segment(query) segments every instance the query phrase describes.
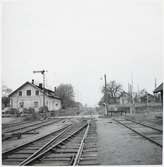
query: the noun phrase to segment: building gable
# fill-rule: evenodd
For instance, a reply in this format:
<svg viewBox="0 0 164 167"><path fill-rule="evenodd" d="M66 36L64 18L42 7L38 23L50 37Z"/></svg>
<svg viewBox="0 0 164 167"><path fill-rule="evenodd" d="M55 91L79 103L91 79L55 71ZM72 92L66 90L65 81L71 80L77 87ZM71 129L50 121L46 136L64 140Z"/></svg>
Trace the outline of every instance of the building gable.
<svg viewBox="0 0 164 167"><path fill-rule="evenodd" d="M163 83L162 83L152 92L155 93L162 92L163 90Z"/></svg>
<svg viewBox="0 0 164 167"><path fill-rule="evenodd" d="M38 91L42 94L43 93L43 89L38 86L27 81L28 82L26 82L14 91L9 94L9 97L12 97L17 95L19 91L22 91L20 90L25 89L25 87L29 86L33 89L40 90ZM51 90L45 88L45 95L51 98L61 100L61 98L57 96L55 96L55 93Z"/></svg>
<svg viewBox="0 0 164 167"><path fill-rule="evenodd" d="M9 97L12 97L18 95L19 91L32 90L30 89L34 90L34 89L39 91L39 93L42 93L41 89L40 89L36 86L30 83L30 82L26 82L18 88L10 94L9 93Z"/></svg>

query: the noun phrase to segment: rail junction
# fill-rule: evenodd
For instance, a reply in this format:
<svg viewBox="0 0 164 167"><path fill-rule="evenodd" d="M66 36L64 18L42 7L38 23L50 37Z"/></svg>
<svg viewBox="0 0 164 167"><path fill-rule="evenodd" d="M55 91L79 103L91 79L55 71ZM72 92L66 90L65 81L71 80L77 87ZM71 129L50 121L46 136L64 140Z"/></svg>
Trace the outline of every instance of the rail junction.
<svg viewBox="0 0 164 167"><path fill-rule="evenodd" d="M85 166L94 165L120 165L148 164L147 159L149 158L150 164L160 164L161 160L162 140L163 130L145 121L141 122L134 119L130 119L130 116L115 116L102 118L97 115L87 115L83 116L51 118L46 120L38 121L33 121L17 122L6 125L2 127L2 131L6 138L2 142L2 165L35 166L78 166L87 165ZM22 138L15 138L14 134L19 134L20 133ZM148 152L144 152L144 148L149 150ZM139 157L137 161L133 159ZM146 153L146 159L143 157ZM6 136L10 134L10 137ZM153 159L150 157L156 157Z"/></svg>
<svg viewBox="0 0 164 167"><path fill-rule="evenodd" d="M92 120L82 120L81 122L66 125L60 129L48 135L34 141L25 144L8 151L2 153L2 158L4 166L5 165L18 165L22 166L29 165L37 165L41 164L48 165L80 165L78 164L85 165L96 165L98 164L97 160L96 135L96 125L94 121Z"/></svg>
<svg viewBox="0 0 164 167"><path fill-rule="evenodd" d="M22 135L27 134L33 133L37 133L36 130L41 128L45 126L47 126L61 121L64 119L56 119L58 120L51 119L47 119L49 120L41 121L32 122L30 121L31 122L22 123L18 123L11 126L4 127L2 130L2 141L10 139L14 137L21 138Z"/></svg>

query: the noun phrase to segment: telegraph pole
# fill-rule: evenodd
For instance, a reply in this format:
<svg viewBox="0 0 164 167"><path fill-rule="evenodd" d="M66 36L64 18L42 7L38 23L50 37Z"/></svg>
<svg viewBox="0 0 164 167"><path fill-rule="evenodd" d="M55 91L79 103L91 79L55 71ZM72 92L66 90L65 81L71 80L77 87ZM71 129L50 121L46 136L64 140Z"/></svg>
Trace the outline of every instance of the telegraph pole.
<svg viewBox="0 0 164 167"><path fill-rule="evenodd" d="M135 109L134 104L133 91L133 87L134 89L133 84L133 74L131 74L131 113L132 113L136 112L134 111Z"/></svg>
<svg viewBox="0 0 164 167"><path fill-rule="evenodd" d="M33 71L33 73L41 73L43 76L43 112L45 109L45 72L49 72L48 71L42 70L38 71Z"/></svg>
<svg viewBox="0 0 164 167"><path fill-rule="evenodd" d="M108 115L108 111L107 100L108 102L107 97L107 87L106 74L104 74L104 78L105 86L105 95L104 93L105 97L104 96L105 100L105 106L107 115Z"/></svg>
<svg viewBox="0 0 164 167"><path fill-rule="evenodd" d="M132 99L132 104L134 104L133 91L133 73L131 77L132 87L131 95Z"/></svg>
<svg viewBox="0 0 164 167"><path fill-rule="evenodd" d="M155 90L157 86L157 82L155 77L154 82L154 90ZM156 94L154 92L154 102L156 102Z"/></svg>

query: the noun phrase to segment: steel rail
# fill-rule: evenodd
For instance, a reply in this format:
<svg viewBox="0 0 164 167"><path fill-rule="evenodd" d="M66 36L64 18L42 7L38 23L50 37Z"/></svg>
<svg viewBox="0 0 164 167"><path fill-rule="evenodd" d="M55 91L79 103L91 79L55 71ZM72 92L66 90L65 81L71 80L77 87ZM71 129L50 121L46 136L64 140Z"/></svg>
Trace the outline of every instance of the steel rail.
<svg viewBox="0 0 164 167"><path fill-rule="evenodd" d="M127 118L125 118L125 120L133 122L137 124L142 125L146 127L148 127L154 130L156 130L162 133L163 133L163 130L156 128L153 127L149 125L144 124L140 122L135 121Z"/></svg>
<svg viewBox="0 0 164 167"><path fill-rule="evenodd" d="M10 135L1 139L3 140L1 141L9 140L7 139L14 137L12 136L19 135L20 136L24 134L28 134L28 132L33 131L42 127L50 125L54 123L57 123L61 121L52 121L50 122L44 122L42 125L41 122L39 126L39 124L37 125L31 125L35 127L27 127L17 130L15 131L17 132L11 133L4 133L4 135L6 134Z"/></svg>
<svg viewBox="0 0 164 167"><path fill-rule="evenodd" d="M38 122L31 122L31 124L29 124L30 122L26 125L28 126L24 126L27 124L23 124L23 126L22 127L18 127L16 126L17 127L8 128L4 129L4 132L2 133L9 133L15 131L21 130L27 128L37 125L47 122L48 121L42 121L44 122L38 121L40 122L36 121ZM19 126L19 125L18 124L18 126Z"/></svg>
<svg viewBox="0 0 164 167"><path fill-rule="evenodd" d="M89 123L87 123L83 125L75 131L71 133L71 134L64 138L59 141L42 152L38 154L24 163L25 164L19 164L24 166L29 165L36 160L44 155L49 151L53 149L58 146L64 142L69 139L76 134L86 127L88 124Z"/></svg>
<svg viewBox="0 0 164 167"><path fill-rule="evenodd" d="M160 147L163 147L162 144L159 143L155 141L141 133L126 125L117 120L113 119L113 120L122 125L134 132L146 139Z"/></svg>
<svg viewBox="0 0 164 167"><path fill-rule="evenodd" d="M21 130L35 126L44 124L45 125L53 123L61 121L59 120L53 120L49 121L51 120L45 120L47 121L43 121L37 122L35 124L35 122L32 124L26 126L20 127L13 129L15 128L6 130L5 129L4 133L9 133L15 131L21 131ZM46 123L47 123L48 124L46 124Z"/></svg>
<svg viewBox="0 0 164 167"><path fill-rule="evenodd" d="M20 125L23 124L23 125L27 124L31 122L34 122L30 120L31 121L24 121L16 122L12 123L2 124L2 129L4 130L8 128L12 127L16 126L15 127Z"/></svg>
<svg viewBox="0 0 164 167"><path fill-rule="evenodd" d="M54 142L54 141L63 135L66 131L70 130L71 127L69 125L65 130L61 132L56 136L44 145L38 150L35 152L30 156L19 164L21 166L26 164L26 162L27 164L29 160L33 158L37 155L41 153L41 151L44 151L42 150L47 149L45 148Z"/></svg>
<svg viewBox="0 0 164 167"><path fill-rule="evenodd" d="M15 147L9 150L2 152L2 157L4 157L8 154L12 153L14 151L26 146L33 143L45 138L53 134L53 133L57 133L66 128L67 128L67 127L72 125L72 123L70 124L64 125L64 126L58 129L57 130L50 133L44 136L42 136L36 139L26 143L24 143L21 145Z"/></svg>
<svg viewBox="0 0 164 167"><path fill-rule="evenodd" d="M90 126L90 120L87 126L87 128L83 137L80 145L77 153L75 159L73 163L73 167L74 166L79 164L82 153L84 146L85 142L84 144L86 137L87 137Z"/></svg>

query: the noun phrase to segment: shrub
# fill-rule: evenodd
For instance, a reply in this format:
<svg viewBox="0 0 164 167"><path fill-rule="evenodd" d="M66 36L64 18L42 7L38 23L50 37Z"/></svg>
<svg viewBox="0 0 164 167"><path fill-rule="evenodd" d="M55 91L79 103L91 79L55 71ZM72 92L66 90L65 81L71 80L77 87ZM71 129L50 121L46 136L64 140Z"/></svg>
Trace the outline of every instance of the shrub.
<svg viewBox="0 0 164 167"><path fill-rule="evenodd" d="M50 116L55 116L56 115L56 111L55 110L51 110L50 112Z"/></svg>
<svg viewBox="0 0 164 167"><path fill-rule="evenodd" d="M39 113L48 112L48 107L47 106L43 107L43 106L39 108Z"/></svg>
<svg viewBox="0 0 164 167"><path fill-rule="evenodd" d="M28 110L30 114L35 113L35 109L31 107L30 106Z"/></svg>
<svg viewBox="0 0 164 167"><path fill-rule="evenodd" d="M10 108L4 112L6 113L4 114L19 114L19 111L15 108Z"/></svg>
<svg viewBox="0 0 164 167"><path fill-rule="evenodd" d="M23 108L22 113L24 114L28 114L28 109L27 108Z"/></svg>
<svg viewBox="0 0 164 167"><path fill-rule="evenodd" d="M31 114L35 112L35 109L31 107L30 106L27 110L27 108L23 108L23 109L22 113L25 114Z"/></svg>
<svg viewBox="0 0 164 167"><path fill-rule="evenodd" d="M24 107L23 111L24 120L33 120L38 119L37 116L36 112L35 114L35 109L31 107L27 108L29 109L25 108Z"/></svg>

